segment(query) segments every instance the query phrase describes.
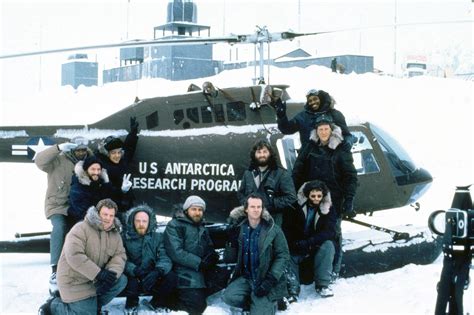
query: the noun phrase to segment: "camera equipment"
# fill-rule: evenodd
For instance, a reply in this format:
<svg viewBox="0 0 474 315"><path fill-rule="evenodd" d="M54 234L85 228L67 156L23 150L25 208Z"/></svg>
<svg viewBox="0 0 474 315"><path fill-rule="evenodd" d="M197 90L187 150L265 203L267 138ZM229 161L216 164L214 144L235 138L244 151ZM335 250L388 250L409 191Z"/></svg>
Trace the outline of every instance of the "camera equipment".
<svg viewBox="0 0 474 315"><path fill-rule="evenodd" d="M435 311L435 315L454 314L463 314L463 292L469 282L469 271L474 250L474 209L469 189L470 186L457 187L450 210L440 210L433 212L430 216L428 222L429 227L434 234L443 235L443 266L440 279L437 286L438 293ZM444 219L444 232L436 223L443 212L445 214Z"/></svg>

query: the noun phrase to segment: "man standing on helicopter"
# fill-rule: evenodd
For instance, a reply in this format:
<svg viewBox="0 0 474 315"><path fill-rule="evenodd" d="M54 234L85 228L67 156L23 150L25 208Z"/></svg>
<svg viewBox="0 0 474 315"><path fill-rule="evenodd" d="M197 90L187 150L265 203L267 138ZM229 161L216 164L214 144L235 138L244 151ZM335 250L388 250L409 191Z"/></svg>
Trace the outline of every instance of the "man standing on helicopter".
<svg viewBox="0 0 474 315"><path fill-rule="evenodd" d="M293 134L299 131L301 144L302 147L309 142L309 138L316 121L321 115L325 115L331 117L335 125L339 126L341 128L344 139L343 146L345 150L350 152L353 142L351 134L346 123L344 115L339 111L334 108L336 102L330 94L322 90L312 89L307 92L306 97L307 101L304 107L304 110L297 114L290 120L288 118L286 112L286 102L283 102L279 97L275 102L275 106L277 114L277 121L279 130L284 134Z"/></svg>
<svg viewBox="0 0 474 315"><path fill-rule="evenodd" d="M132 207L134 198L131 188L132 184L130 180L130 169L132 160L135 153L138 140L138 130L139 124L135 117L130 117L130 131L123 142L119 137L112 136L108 136L98 147L96 155L103 163L103 167L107 170L113 191L112 199L118 204L119 210L117 216L125 228L126 222L125 213Z"/></svg>

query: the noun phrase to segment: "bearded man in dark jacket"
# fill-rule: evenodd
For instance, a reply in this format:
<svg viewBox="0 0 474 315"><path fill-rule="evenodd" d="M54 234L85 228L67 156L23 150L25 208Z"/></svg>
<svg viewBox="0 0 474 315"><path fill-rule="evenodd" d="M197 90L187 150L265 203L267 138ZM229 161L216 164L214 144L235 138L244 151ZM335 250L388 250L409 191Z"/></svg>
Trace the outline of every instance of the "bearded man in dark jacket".
<svg viewBox="0 0 474 315"><path fill-rule="evenodd" d="M233 307L241 308L253 314L275 314L278 300L287 295L286 280L284 272L289 262L289 254L287 242L281 229L275 223L269 212L263 208L263 201L259 195L252 194L247 197L243 207L239 207L231 211L229 221L236 236L230 238L237 240L233 245L236 249L237 263L231 280L223 295L224 302Z"/></svg>
<svg viewBox="0 0 474 315"><path fill-rule="evenodd" d="M203 216L206 209L206 204L203 199L198 196L191 196L186 199L183 205L182 211L177 211L172 220L168 223L164 233L164 239L166 251L173 263L173 269L178 278L177 302L176 309L183 310L191 314L202 314L207 307L206 297L213 292L209 291L208 284L208 276L216 267L219 257L215 250L208 231L204 224Z"/></svg>
<svg viewBox="0 0 474 315"><path fill-rule="evenodd" d="M339 126L341 128L344 139L343 146L345 150L350 152L353 143L353 139L346 122L344 115L339 111L334 108L336 102L330 94L322 90L312 89L306 93L306 97L307 101L304 107L304 110L295 115L290 121L286 114L286 103L279 99L276 100L274 106L276 107L277 115L277 122L279 130L284 134L292 134L299 132L300 136L300 140L302 148L310 141L310 135L314 127L317 118L324 114L325 115L331 117L335 125Z"/></svg>
<svg viewBox="0 0 474 315"><path fill-rule="evenodd" d="M299 295L300 267L303 261L310 262L303 266L312 266L314 270L302 270L303 274L311 274L314 280L316 292L323 297L329 297L334 295L329 285L331 281L331 275L333 267L333 262L335 254L336 228L337 217L335 211L332 207L331 196L326 185L317 179L303 184L298 192L298 208L285 219L285 224L283 228L288 242L291 255L290 265L293 272L298 280L297 288L295 293Z"/></svg>
<svg viewBox="0 0 474 315"><path fill-rule="evenodd" d="M332 118L323 114L316 121L315 127L311 133L310 141L302 150L298 156L294 166L292 174L296 189L299 189L305 181L317 180L323 181L328 187L331 193L332 203L338 217L337 228L337 237L336 256L334 268L335 275L339 275L342 256L342 234L340 229L342 217L345 216L352 218L356 215L353 206L353 202L357 185L357 172L353 164L353 158L351 153L341 148L341 144L343 140L342 135L341 128L334 124Z"/></svg>
<svg viewBox="0 0 474 315"><path fill-rule="evenodd" d="M251 162L249 168L244 172L238 193L238 197L240 204L244 204L250 194L255 193L261 197L268 212L271 214L277 225L281 226L282 222L282 213L286 210L291 209L296 200L296 195L294 185L288 172L282 168L278 167L274 151L270 143L265 140L258 140L254 145L250 153Z"/></svg>
<svg viewBox="0 0 474 315"><path fill-rule="evenodd" d="M156 232L157 225L156 218L152 209L146 205L140 205L129 210L127 214L127 221L128 227L123 234L123 240L127 255L127 260L124 272L128 279L128 283L124 293L127 297L125 306L127 311L133 311L138 307L139 297L140 293L150 294L153 296L150 302L148 303L149 307L155 310L159 308L174 308L172 298L177 282L177 277L172 270L172 264L171 260L167 254L164 246L163 237L161 233Z"/></svg>
<svg viewBox="0 0 474 315"><path fill-rule="evenodd" d="M96 204L103 199L110 198L112 194L112 188L109 181L107 170L102 167L103 165L100 159L94 156L89 156L83 161L76 163L74 170L74 175L72 178L70 193L69 195L68 222L71 226L83 219L88 208Z"/></svg>

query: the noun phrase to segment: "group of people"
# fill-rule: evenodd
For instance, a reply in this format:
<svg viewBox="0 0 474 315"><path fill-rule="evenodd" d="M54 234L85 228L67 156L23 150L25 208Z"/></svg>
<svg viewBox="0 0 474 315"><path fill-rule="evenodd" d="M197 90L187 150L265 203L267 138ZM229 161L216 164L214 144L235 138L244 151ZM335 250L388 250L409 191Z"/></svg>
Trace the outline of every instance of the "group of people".
<svg viewBox="0 0 474 315"><path fill-rule="evenodd" d="M223 259L227 263L236 263L231 277L217 264L220 260L204 222L206 203L200 196L192 195L188 197L161 234L156 231L156 220L153 210L146 205L132 206L133 196L128 168L137 144L138 123L131 118L131 128L125 142L113 137L104 141L104 152L93 155L87 146L87 140L80 138L44 151L36 159L37 166L48 173L48 190L46 198L46 214L52 223L51 248L52 281L57 279L59 294L52 297L40 308L40 314L100 314L101 308L119 294L126 296L125 310L131 314L137 309L140 294L151 295L151 301L144 300L150 309L164 308L185 311L190 314L202 314L207 306L206 297L224 288L223 299L233 310L255 314L274 314L286 301L297 302L301 283L306 282L309 274L315 284L315 292L323 297L334 296L330 285L337 277L341 269L342 249L341 218L356 216L353 205L357 182L357 175L351 155L352 138L342 113L334 109L335 100L323 90L309 90L305 110L289 120L286 115L286 104L279 99L273 101L280 131L285 134L300 132L302 147L291 173L278 166L275 152L268 140L258 140L250 151L250 165L243 175L237 196L241 205L230 212L227 232L228 240ZM74 177L67 178L74 170Z"/></svg>

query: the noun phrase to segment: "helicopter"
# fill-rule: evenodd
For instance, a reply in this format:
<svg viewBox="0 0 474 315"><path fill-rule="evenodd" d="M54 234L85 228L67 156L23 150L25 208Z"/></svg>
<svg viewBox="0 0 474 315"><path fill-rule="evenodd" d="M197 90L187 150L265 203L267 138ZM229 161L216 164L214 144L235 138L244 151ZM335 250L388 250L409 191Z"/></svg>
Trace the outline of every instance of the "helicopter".
<svg viewBox="0 0 474 315"><path fill-rule="evenodd" d="M111 134L122 137L128 133L124 129L130 117L136 117L141 129L133 165L131 178L136 199L151 206L158 215L169 217L188 195L195 194L201 196L207 203L206 220L213 223L208 226L216 246L221 248L225 243L225 223L230 210L239 205L236 195L242 174L248 166L248 152L257 139L265 138L276 148L277 158L283 167L291 171L301 145L298 134L284 135L279 132L276 123L276 113L270 99L280 97L287 102L287 113L290 118L303 109L304 103L293 102L287 91L289 85L265 84L263 78L263 62L261 62L259 84L242 87L218 88L211 82L205 82L202 87L193 85L181 94L143 99L137 99L129 106L92 124L76 125L0 127L0 162L32 163L37 153L53 145L68 141L77 136L82 136L90 140L90 148L95 149L101 141ZM417 167L397 141L381 128L369 122L349 125L349 129L356 140L352 148L355 167L358 173L358 186L353 209L359 214L365 214L415 204L428 188L433 179L427 170ZM378 272L400 267L408 263L431 263L441 252L440 241L423 232L411 235L351 219L353 223L361 224L377 230L387 232L395 245L403 243L405 250L403 257L390 254L397 251L396 246L382 253L374 251L379 260L373 260L374 254L360 249L374 245L370 240L362 242L347 237L344 276L352 276L369 272ZM18 240L0 242L0 252L49 252L49 238L41 233L30 233ZM291 39L309 34L286 32L276 34L270 33L264 28L260 28L256 34L245 36L241 35L220 39L229 42L253 43L261 47L270 41ZM126 45L157 45L157 41L130 43ZM190 43L189 39L173 39L165 43ZM28 54L0 56L1 59L32 55ZM359 242L353 255L348 254L356 242ZM54 53L60 50L51 50L38 53ZM264 48L259 48L262 58Z"/></svg>

